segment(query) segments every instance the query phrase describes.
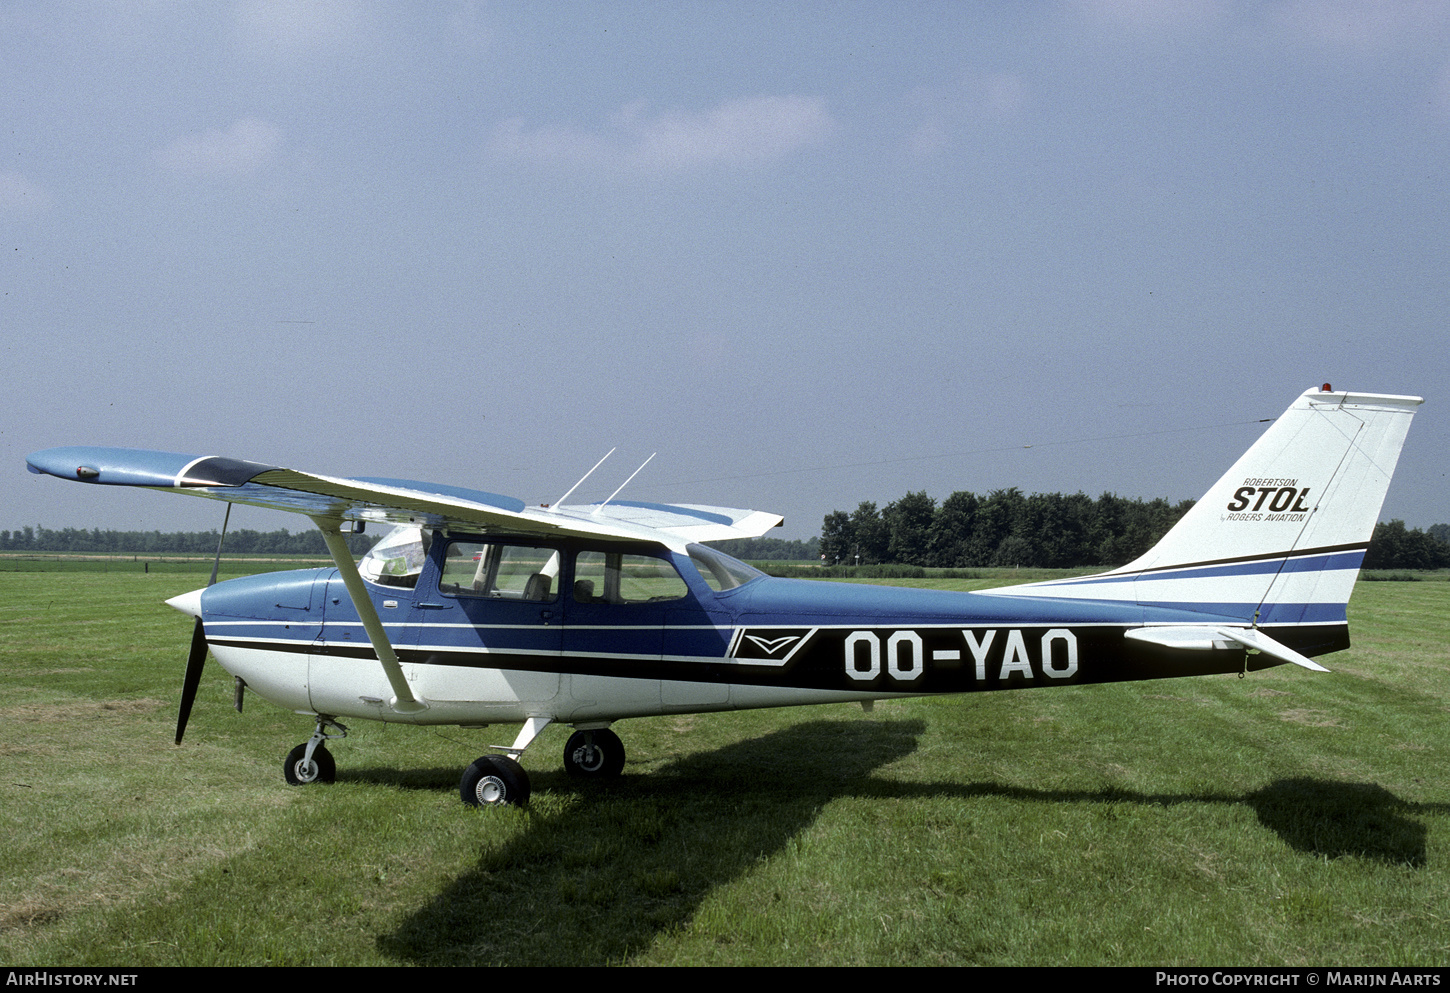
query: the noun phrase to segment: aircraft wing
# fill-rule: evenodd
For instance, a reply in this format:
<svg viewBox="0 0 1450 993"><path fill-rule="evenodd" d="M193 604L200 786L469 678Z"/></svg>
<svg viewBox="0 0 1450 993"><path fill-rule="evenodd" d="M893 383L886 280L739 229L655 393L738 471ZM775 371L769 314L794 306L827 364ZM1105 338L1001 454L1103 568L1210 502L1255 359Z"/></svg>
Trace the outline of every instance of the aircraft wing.
<svg viewBox="0 0 1450 993"><path fill-rule="evenodd" d="M528 506L520 499L482 491L410 480L367 477L348 478L313 474L245 460L134 449L79 446L47 449L28 456L27 467L32 472L93 484L146 487L303 514L315 518L416 524L493 534L607 538L651 541L678 548L689 542L760 536L784 521L777 515L728 508L629 502L554 508Z"/></svg>

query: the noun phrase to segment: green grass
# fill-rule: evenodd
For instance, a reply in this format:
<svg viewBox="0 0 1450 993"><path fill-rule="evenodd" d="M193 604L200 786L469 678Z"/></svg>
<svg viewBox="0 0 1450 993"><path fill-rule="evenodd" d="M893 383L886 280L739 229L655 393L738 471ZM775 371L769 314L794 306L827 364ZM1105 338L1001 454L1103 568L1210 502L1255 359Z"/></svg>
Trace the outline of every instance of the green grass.
<svg viewBox="0 0 1450 993"><path fill-rule="evenodd" d="M524 758L535 788L529 810L468 811L456 799L461 768L513 730L418 729L361 723L336 747L338 782L330 787L286 788L280 759L311 732L310 722L249 697L245 716L234 713L226 674L210 665L182 748L170 744L191 622L159 603L199 584L195 573L61 572L0 573L0 792L0 959L11 965L466 964L1225 964L1442 965L1450 956L1450 671L1450 582L1362 583L1350 608L1354 649L1325 658L1328 676L1285 666L1258 674L879 703L872 714L847 706L633 720L615 725L630 752L623 779L581 786L562 773L563 729L549 729ZM966 589L1014 579L911 581Z"/></svg>

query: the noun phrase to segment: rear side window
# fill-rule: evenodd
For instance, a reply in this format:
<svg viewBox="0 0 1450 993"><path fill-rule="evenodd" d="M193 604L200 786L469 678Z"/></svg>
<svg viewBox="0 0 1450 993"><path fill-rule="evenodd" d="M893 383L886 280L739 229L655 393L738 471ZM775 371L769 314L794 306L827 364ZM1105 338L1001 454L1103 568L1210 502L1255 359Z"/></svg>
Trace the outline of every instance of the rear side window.
<svg viewBox="0 0 1450 993"><path fill-rule="evenodd" d="M578 553L575 560L573 598L576 603L600 603L623 604L661 602L681 599L688 595L688 587L669 561L651 556L612 552L585 551Z"/></svg>

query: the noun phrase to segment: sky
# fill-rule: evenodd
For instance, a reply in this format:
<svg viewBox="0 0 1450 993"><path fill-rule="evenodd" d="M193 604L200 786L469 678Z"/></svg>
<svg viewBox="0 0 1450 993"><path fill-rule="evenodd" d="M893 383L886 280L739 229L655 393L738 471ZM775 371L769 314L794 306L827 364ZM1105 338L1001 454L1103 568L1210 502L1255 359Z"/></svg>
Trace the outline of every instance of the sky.
<svg viewBox="0 0 1450 993"><path fill-rule="evenodd" d="M939 501L955 490L1089 493L1197 499L1299 393L1314 386L1424 396L1382 514L1419 528L1446 521L1450 453L1450 4L1358 0L788 3L0 2L0 356L0 527L196 530L220 527L223 505L211 501L75 485L25 472L25 455L55 445L100 444L236 457L326 474L410 477L553 503L609 449L619 449L569 501L602 499L657 451L620 498L747 507L785 515L784 539L816 535L826 512L924 491ZM239 507L231 527L301 530L305 518Z"/></svg>

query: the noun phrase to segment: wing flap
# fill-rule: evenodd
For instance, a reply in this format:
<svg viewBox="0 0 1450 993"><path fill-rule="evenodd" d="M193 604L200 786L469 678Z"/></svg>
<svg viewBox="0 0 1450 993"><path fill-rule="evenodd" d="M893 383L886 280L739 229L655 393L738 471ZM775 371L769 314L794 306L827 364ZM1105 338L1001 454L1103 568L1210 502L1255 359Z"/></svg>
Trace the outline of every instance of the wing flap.
<svg viewBox="0 0 1450 993"><path fill-rule="evenodd" d="M566 506L557 508L557 512L579 521L608 521L667 534L685 543L757 537L784 523L782 516L762 512L710 506L622 501L603 504Z"/></svg>

